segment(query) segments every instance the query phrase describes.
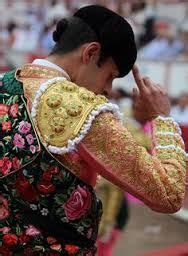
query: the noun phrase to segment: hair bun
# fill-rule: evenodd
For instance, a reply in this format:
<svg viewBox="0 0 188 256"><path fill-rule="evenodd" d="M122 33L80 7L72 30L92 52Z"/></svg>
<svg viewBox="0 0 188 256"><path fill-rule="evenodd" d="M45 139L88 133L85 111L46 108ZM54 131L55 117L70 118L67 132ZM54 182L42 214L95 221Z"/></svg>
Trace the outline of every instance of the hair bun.
<svg viewBox="0 0 188 256"><path fill-rule="evenodd" d="M55 42L59 42L62 35L67 28L68 26L68 20L66 19L62 19L57 23L56 28L56 29L53 33L53 39Z"/></svg>

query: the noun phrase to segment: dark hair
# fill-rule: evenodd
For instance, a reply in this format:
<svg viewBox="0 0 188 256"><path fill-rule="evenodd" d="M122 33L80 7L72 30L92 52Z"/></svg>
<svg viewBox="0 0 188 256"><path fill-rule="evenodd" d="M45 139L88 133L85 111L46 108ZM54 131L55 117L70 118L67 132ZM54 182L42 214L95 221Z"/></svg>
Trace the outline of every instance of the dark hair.
<svg viewBox="0 0 188 256"><path fill-rule="evenodd" d="M51 6L55 6L58 2L57 0L52 0L51 2Z"/></svg>
<svg viewBox="0 0 188 256"><path fill-rule="evenodd" d="M93 30L85 23L79 18L75 17L73 17L69 19L63 19L58 22L56 26L56 30L53 33L53 39L56 43L51 53L52 54L56 53L58 54L62 54L62 55L70 52L80 47L82 44L92 42L98 42L98 40L97 36Z"/></svg>
<svg viewBox="0 0 188 256"><path fill-rule="evenodd" d="M53 39L56 44L55 45L50 54L58 54L62 55L70 52L78 48L82 45L86 43L93 42L99 42L99 41L95 32L85 23L79 18L75 17L72 17L68 19L62 19L58 22L56 26L56 30L53 33ZM97 63L99 67L105 62L105 60L110 56L101 51L99 59Z"/></svg>
<svg viewBox="0 0 188 256"><path fill-rule="evenodd" d="M12 22L9 22L7 26L7 31L10 33L12 33L17 26L16 23Z"/></svg>
<svg viewBox="0 0 188 256"><path fill-rule="evenodd" d="M132 68L136 60L137 55L137 51L133 31L130 25L124 18L120 16L116 13L104 7L97 5L90 5L80 9L74 14L72 18L68 19L64 19L60 20L57 24L56 29L53 34L53 38L56 43L51 53L64 54L72 51L78 48L83 44L91 42L99 42L101 46L101 51L100 58L98 62L98 65L102 64L108 57L112 57L113 60L117 66L119 71L119 76L122 77L128 74Z"/></svg>

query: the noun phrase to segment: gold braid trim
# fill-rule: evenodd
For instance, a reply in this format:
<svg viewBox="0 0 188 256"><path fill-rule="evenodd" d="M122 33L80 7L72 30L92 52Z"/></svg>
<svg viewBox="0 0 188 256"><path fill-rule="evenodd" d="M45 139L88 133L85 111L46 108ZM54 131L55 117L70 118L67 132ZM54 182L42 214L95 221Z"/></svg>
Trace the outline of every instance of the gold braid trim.
<svg viewBox="0 0 188 256"><path fill-rule="evenodd" d="M48 81L42 85L37 93L33 103L32 111L31 112L42 141L52 153L58 154L62 154L70 152L75 149L75 145L79 143L85 136L91 127L93 121L100 112L110 111L117 113L118 111L117 106L107 102L107 99L101 95L96 95L86 89L64 79L66 78L58 77Z"/></svg>

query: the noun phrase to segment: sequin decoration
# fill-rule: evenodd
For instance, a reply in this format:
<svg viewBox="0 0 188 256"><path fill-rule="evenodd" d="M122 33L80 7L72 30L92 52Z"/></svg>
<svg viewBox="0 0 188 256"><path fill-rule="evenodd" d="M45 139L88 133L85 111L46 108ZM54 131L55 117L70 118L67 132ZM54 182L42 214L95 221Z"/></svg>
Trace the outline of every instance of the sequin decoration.
<svg viewBox="0 0 188 256"><path fill-rule="evenodd" d="M106 103L107 99L104 97L98 96L82 87L80 87L73 83L68 81L63 78L55 78L41 86L41 91L40 96L37 101L35 100L33 104L33 108L32 113L34 113L33 117L35 121L36 126L39 130L42 141L50 146L57 147L61 148L66 146L67 142L75 138L91 113L92 111Z"/></svg>
<svg viewBox="0 0 188 256"><path fill-rule="evenodd" d="M186 170L184 150L179 139L169 138L161 134L159 142L163 141L163 147L155 151L155 155L151 155L142 147L137 144L132 136L126 128L122 126L118 120L110 113L104 113L98 116L93 125L89 133L85 138L82 143L87 148L87 152L95 159L102 163L101 175L143 201L152 209L159 212L172 213L179 209L183 200L185 188L184 184L185 180L185 170ZM154 123L155 128L153 132L159 131L172 132L177 133L179 127L171 120L162 120L157 119ZM175 149L177 145L181 149L179 150ZM156 149L160 144L155 144ZM169 147L169 142L171 146Z"/></svg>

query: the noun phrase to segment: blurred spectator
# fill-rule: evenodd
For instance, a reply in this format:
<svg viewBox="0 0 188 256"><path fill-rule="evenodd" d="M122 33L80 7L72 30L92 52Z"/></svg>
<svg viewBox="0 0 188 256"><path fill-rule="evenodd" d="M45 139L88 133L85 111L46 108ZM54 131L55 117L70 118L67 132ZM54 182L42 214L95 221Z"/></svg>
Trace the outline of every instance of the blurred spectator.
<svg viewBox="0 0 188 256"><path fill-rule="evenodd" d="M153 34L154 32L153 27L153 23L151 28L150 24L150 20L151 20L155 19L157 15L156 8L156 1L146 0L148 1L136 1L136 5L134 5L134 1L127 1L129 4L129 18L131 22L131 25L133 25L133 29L135 34L138 46L139 47L141 46L140 43L141 38L143 35L148 36L145 34L149 32ZM150 41L150 39L147 41L146 39L146 43ZM151 39L155 38L154 37L153 35ZM144 45L143 43L142 46Z"/></svg>
<svg viewBox="0 0 188 256"><path fill-rule="evenodd" d="M43 30L41 34L40 41L40 46L41 50L43 53L48 54L50 52L54 45L54 42L52 37L52 33L53 33L56 22L57 21L55 21L50 24L51 25L46 25Z"/></svg>
<svg viewBox="0 0 188 256"><path fill-rule="evenodd" d="M185 20L182 24L180 29L183 45L184 43L183 51L179 57L180 60L188 60L188 20Z"/></svg>
<svg viewBox="0 0 188 256"><path fill-rule="evenodd" d="M113 89L113 90L110 96L111 96L111 102L117 104L119 107L121 112L125 114L127 118L129 115L130 117L130 111L132 107L132 102L131 95L127 92L121 88L115 88L117 89Z"/></svg>
<svg viewBox="0 0 188 256"><path fill-rule="evenodd" d="M38 35L37 31L36 31L32 28L31 24L27 24L21 27L18 27L15 32L15 38L14 42L12 46L12 50L19 51L28 52L35 51L37 48L39 35Z"/></svg>
<svg viewBox="0 0 188 256"><path fill-rule="evenodd" d="M16 23L12 22L9 22L7 26L7 46L11 48L13 45L15 41L15 31L17 27Z"/></svg>
<svg viewBox="0 0 188 256"><path fill-rule="evenodd" d="M46 21L49 25L49 21L50 23L54 20L57 20L62 18L63 16L64 18L69 16L70 14L69 10L67 8L67 3L66 5L63 1L55 0L51 0L51 4L48 11L46 19Z"/></svg>
<svg viewBox="0 0 188 256"><path fill-rule="evenodd" d="M133 2L132 5L132 9L131 7L132 11L132 12L136 12L141 10L145 8L146 6L146 1L142 0L137 0Z"/></svg>
<svg viewBox="0 0 188 256"><path fill-rule="evenodd" d="M175 32L175 28L170 22L161 20L157 20L155 23L154 27L154 31L156 36L156 38L141 50L140 55L141 58L155 60L169 60L174 58L178 56L183 49L183 43L178 39L176 39Z"/></svg>
<svg viewBox="0 0 188 256"><path fill-rule="evenodd" d="M177 105L173 106L171 111L171 115L175 120L177 122L181 125L185 124L188 125L188 93L183 93L185 94L182 94L179 98Z"/></svg>
<svg viewBox="0 0 188 256"><path fill-rule="evenodd" d="M10 38L9 40L12 44L7 47L6 56L6 61L9 68L9 69L14 68L15 68L22 65L27 60L24 60L24 56L29 54L29 53L37 51L38 46L39 34L36 30L34 30L30 24L26 24L22 26L16 26L14 30L12 31L13 35L12 34L13 39ZM8 40L7 43L8 45Z"/></svg>
<svg viewBox="0 0 188 256"><path fill-rule="evenodd" d="M171 114L171 116L176 120L174 121L178 122L182 131L182 135L183 139L184 139L186 152L188 152L188 93L183 93L179 98L178 103L177 105L172 107Z"/></svg>
<svg viewBox="0 0 188 256"><path fill-rule="evenodd" d="M153 17L148 17L150 18L146 19L144 26L144 32L141 34L139 39L138 40L138 47L142 47L149 43L151 41L155 38L154 28L155 18Z"/></svg>
<svg viewBox="0 0 188 256"><path fill-rule="evenodd" d="M111 9L120 13L127 18L133 27L138 45L138 47L144 47L140 52L140 56L146 59L172 60L178 56L182 59L187 59L188 53L188 31L185 17L186 7L177 0L178 4L166 4L165 6L166 1L158 0L76 0L27 0L23 1L9 0L0 0L0 54L8 57L0 61L0 68L2 68L1 63L8 64L9 68L17 66L28 61L28 55L35 54L35 55L48 54L54 44L51 36L53 29L54 21L64 17L68 17L75 9L88 4L101 4L105 5ZM176 24L171 24L166 18L167 16L176 21L178 15L178 20L181 24L181 31L182 37L176 36ZM172 5L172 9L180 7L177 15L170 15L170 10L165 16L164 5L169 11ZM163 17L163 13L165 18L160 21L159 17ZM184 48L182 43L180 39L184 42Z"/></svg>

